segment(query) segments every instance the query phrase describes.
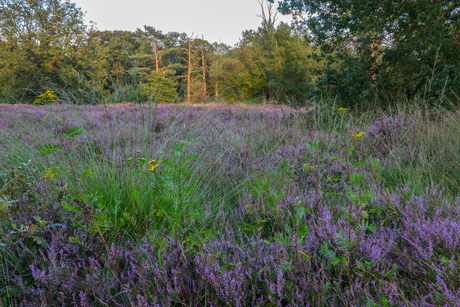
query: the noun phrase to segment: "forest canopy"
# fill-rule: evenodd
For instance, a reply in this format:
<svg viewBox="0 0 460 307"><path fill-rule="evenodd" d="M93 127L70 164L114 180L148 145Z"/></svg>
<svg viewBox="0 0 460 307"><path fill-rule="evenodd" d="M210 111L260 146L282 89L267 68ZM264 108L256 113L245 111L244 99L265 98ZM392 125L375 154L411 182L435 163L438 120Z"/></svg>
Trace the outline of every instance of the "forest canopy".
<svg viewBox="0 0 460 307"><path fill-rule="evenodd" d="M149 25L135 31L101 31L91 26L84 26L82 11L69 1L55 0L11 0L2 2L0 18L0 99L4 102L19 103L32 102L42 91L53 89L61 100L72 103L98 103L107 100L112 102L153 100L162 102L223 100L234 101L246 100L287 102L300 104L311 97L315 82L322 70L321 64L309 57L316 52L302 35L286 24L263 24L259 29L245 31L239 44L233 48L221 43L212 43L198 37L176 32L165 33Z"/></svg>
<svg viewBox="0 0 460 307"><path fill-rule="evenodd" d="M394 1L386 0L372 1L350 0L325 1L321 0L283 0L279 7L283 13L297 16L299 26L308 29L310 37L321 49L328 62L323 75L318 81L319 88L329 95L338 96L342 101L355 102L377 95L383 95L393 99L403 96L411 99L421 94L425 99L454 98L460 91L460 8L460 3L448 0L433 1L428 0ZM341 63L334 67L332 63Z"/></svg>
<svg viewBox="0 0 460 307"><path fill-rule="evenodd" d="M304 105L313 97L340 99L344 105L365 104L373 102L386 103L400 99L416 99L420 97L433 102L445 101L452 102L460 91L460 18L460 6L452 1L415 0L411 1L337 1L283 0L279 6L280 13L293 15L297 20L295 24L276 23L275 2L268 0L262 3L261 26L255 30L245 30L239 43L233 47L183 33L171 32L165 33L149 24L134 31L102 31L91 25L84 25L84 13L69 0L7 0L0 2L0 101L10 103L30 103L41 93L47 90L54 90L62 102L82 104L108 102L141 101L175 102L241 101L286 103L297 106Z"/></svg>

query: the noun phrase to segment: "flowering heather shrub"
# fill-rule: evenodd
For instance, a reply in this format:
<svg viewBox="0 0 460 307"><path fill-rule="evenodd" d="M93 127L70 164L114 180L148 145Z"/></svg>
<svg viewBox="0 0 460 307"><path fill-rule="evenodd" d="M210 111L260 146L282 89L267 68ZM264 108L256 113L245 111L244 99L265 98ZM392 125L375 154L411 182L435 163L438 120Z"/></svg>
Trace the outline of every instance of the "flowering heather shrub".
<svg viewBox="0 0 460 307"><path fill-rule="evenodd" d="M380 156L384 156L388 154L396 146L401 142L402 134L410 128L410 121L407 120L402 113L400 113L394 116L388 117L375 121L369 128L366 137L371 148L373 149L374 153Z"/></svg>
<svg viewBox="0 0 460 307"><path fill-rule="evenodd" d="M12 202L0 208L0 228L6 235L0 241L6 248L0 251L0 302L6 306L232 306L460 306L460 197L447 196L441 185L428 186L423 193L414 194L410 183L391 190L382 183L380 161L369 156L366 147L373 140L369 131L360 138L342 138L306 127L270 107L259 110L222 106L182 108L171 105L159 106L157 110L131 105L82 107L56 106L56 113L63 118L68 128L81 127L85 133L74 138L67 146L78 151L72 156L79 172L91 165L93 173L80 182L93 207L91 212L71 209L82 205L66 172L54 178L42 178L46 168L64 161L53 155L42 157L35 155L41 144L48 142L40 106L0 106L5 112L0 117L0 145L6 154L1 157L0 195ZM157 212L152 216L145 214L148 227L132 230L130 225L124 233L111 225L104 233L107 246L94 230L88 216L100 217L99 224L104 225L103 217L113 216L115 208L124 219L133 207L140 212ZM354 125L343 132L347 136L364 132ZM33 159L26 168L18 169L19 161L25 158ZM397 141L399 136L396 132L388 138ZM384 133L393 124L382 124Z"/></svg>
<svg viewBox="0 0 460 307"><path fill-rule="evenodd" d="M97 306L101 303L142 306L170 306L184 300L197 306L203 304L240 306L247 305L278 305L301 306L312 304L343 306L351 299L351 306L360 306L384 300L395 306L459 304L459 273L460 198L452 202L444 198L441 191L433 186L422 196L410 196L406 189L372 200L366 225L375 225L373 230L360 227L353 230L351 240L356 242L349 253L352 266L351 294L344 256L348 253L342 240L349 227L339 204L320 197L322 210L318 210L315 191L300 191L292 188L278 205L279 229L271 229L260 218L271 218L270 212L263 211L264 204L244 196L237 207L229 213L220 213L216 220L220 224L199 248L188 255L182 255L178 264L174 238L160 233L146 237L138 242L120 242L107 251L98 240L81 229L64 224L39 230L36 235L47 241L41 245L32 240L25 240L13 247L8 256L8 281L15 292L9 301L18 306L38 306L55 302L84 306ZM361 220L360 210L354 213L353 219ZM28 263L28 267L11 265L15 262ZM259 209L249 210L248 202ZM248 229L246 225L255 225L257 229Z"/></svg>

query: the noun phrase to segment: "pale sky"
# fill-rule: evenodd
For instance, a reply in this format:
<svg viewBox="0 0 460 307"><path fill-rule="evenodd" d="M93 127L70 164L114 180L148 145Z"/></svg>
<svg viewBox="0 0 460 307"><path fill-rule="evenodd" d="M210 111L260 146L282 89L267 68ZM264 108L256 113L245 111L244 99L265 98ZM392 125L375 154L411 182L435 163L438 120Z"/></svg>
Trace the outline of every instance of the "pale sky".
<svg viewBox="0 0 460 307"><path fill-rule="evenodd" d="M238 42L243 30L256 29L260 26L262 19L255 15L261 14L261 9L257 0L124 0L71 0L86 13L85 18L86 24L93 20L97 25L98 30L126 30L133 31L146 25L152 26L164 33L172 31L181 32L200 37L204 34L204 38L212 43L220 41L232 46ZM278 21L291 22L292 18L278 13L277 17Z"/></svg>

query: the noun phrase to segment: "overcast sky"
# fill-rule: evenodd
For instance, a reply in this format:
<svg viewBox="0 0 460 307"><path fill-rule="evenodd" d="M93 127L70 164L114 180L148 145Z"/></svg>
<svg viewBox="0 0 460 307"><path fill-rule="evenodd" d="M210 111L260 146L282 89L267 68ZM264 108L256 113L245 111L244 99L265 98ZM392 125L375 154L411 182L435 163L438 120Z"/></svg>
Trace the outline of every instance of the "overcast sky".
<svg viewBox="0 0 460 307"><path fill-rule="evenodd" d="M93 20L97 25L98 30L128 30L133 31L146 25L150 25L165 33L170 31L183 32L197 36L204 35L205 39L211 42L222 42L232 46L239 41L243 30L257 29L261 23L261 19L255 15L262 13L258 0L128 0L71 0L86 13L85 18L86 24ZM278 14L278 20L290 23L291 17Z"/></svg>

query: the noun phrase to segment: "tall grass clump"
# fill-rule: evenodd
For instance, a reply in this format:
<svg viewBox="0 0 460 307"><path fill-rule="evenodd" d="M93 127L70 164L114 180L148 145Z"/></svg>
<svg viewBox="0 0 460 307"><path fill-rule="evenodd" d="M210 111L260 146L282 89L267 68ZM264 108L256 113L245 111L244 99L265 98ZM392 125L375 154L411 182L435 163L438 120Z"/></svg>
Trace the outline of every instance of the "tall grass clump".
<svg viewBox="0 0 460 307"><path fill-rule="evenodd" d="M130 104L84 106L56 105L51 106L0 105L0 164L0 226L4 234L0 240L0 303L10 306L76 305L85 306L307 306L431 306L460 304L459 209L457 160L459 113L415 107L365 112L342 108L339 103L323 101L306 110L295 110L281 106L261 106Z"/></svg>

